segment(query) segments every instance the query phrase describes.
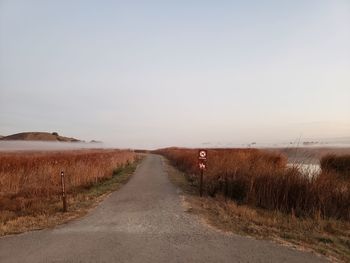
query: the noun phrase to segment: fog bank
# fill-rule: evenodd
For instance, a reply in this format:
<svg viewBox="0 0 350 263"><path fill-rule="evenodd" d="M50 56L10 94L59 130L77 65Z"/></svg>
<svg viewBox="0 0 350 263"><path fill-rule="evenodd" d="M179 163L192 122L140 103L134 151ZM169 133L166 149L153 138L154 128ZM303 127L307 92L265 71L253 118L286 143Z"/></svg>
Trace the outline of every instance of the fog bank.
<svg viewBox="0 0 350 263"><path fill-rule="evenodd" d="M58 150L64 150L85 149L108 148L113 148L110 146L108 146L103 143L95 143L73 142L54 142L32 141L0 141L0 152L3 151L34 151L39 150L43 151Z"/></svg>

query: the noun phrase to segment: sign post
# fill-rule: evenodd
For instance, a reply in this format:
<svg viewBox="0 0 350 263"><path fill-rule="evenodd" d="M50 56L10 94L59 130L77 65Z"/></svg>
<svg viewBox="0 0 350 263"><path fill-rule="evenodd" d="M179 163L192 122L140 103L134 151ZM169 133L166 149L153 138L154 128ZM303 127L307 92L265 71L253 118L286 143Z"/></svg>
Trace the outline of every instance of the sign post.
<svg viewBox="0 0 350 263"><path fill-rule="evenodd" d="M203 194L203 177L204 171L207 167L206 163L207 157L207 150L199 150L198 153L198 166L200 170L200 175L199 192L201 198Z"/></svg>
<svg viewBox="0 0 350 263"><path fill-rule="evenodd" d="M67 204L66 200L65 185L64 173L65 172L61 171L61 178L62 194L63 210L63 212L67 212Z"/></svg>

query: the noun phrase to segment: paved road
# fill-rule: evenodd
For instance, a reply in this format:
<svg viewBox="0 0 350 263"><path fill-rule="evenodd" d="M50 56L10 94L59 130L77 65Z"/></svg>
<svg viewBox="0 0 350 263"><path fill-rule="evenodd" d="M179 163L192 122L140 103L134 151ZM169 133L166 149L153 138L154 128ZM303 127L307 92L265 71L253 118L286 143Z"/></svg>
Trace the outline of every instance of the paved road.
<svg viewBox="0 0 350 263"><path fill-rule="evenodd" d="M111 195L86 217L52 229L26 233L19 235L0 238L0 262L36 262L153 262L270 262L322 262L325 261L309 253L303 253L265 241L256 240L231 234L224 234L200 223L197 217L184 211L178 191L168 180L163 162L159 156L149 155L142 162L129 182L121 189Z"/></svg>

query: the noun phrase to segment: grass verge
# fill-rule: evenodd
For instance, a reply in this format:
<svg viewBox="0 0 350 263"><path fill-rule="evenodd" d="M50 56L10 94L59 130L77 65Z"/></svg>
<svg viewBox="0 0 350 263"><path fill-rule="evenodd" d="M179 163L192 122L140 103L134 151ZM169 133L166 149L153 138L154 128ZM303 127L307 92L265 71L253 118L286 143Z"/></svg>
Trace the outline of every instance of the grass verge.
<svg viewBox="0 0 350 263"><path fill-rule="evenodd" d="M79 188L67 196L68 212L62 214L62 202L59 198L55 197L51 199L42 200L39 205L45 207L42 211L46 212L21 215L6 214L6 211L0 211L0 236L22 233L27 231L36 230L53 227L57 225L62 224L85 215L90 210L95 207L108 195L112 192L117 190L127 182L136 169L137 165L141 162L141 158L138 158L137 161L127 165L123 168L119 168L114 171L111 178L96 183L88 187L83 187Z"/></svg>
<svg viewBox="0 0 350 263"><path fill-rule="evenodd" d="M317 218L299 218L292 215L257 208L244 205L239 205L233 201L220 196L213 198L207 197L199 198L198 191L186 178L185 174L170 165L168 161L164 159L167 164L169 179L184 192L185 201L189 212L196 214L204 218L207 223L223 231L227 231L242 235L247 235L255 238L271 240L281 244L301 250L312 251L318 254L322 254L334 262L350 262L350 223L345 221Z"/></svg>

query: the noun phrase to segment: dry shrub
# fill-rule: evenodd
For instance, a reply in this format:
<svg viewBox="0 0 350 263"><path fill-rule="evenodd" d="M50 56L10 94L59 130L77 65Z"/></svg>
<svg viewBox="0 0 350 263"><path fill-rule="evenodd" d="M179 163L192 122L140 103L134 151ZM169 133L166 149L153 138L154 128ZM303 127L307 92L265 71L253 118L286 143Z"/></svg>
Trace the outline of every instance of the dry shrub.
<svg viewBox="0 0 350 263"><path fill-rule="evenodd" d="M256 149L212 149L208 151L208 168L205 174L205 190L208 195L213 196L219 194L223 194L226 198L230 198L242 203L267 209L280 211L286 213L291 213L296 216L329 217L340 219L350 219L350 186L349 182L343 182L328 173L323 173L318 176L306 176L299 171L296 167L287 168L287 158L280 154ZM197 158L197 149L192 149L169 148L156 151L170 160L173 165L185 172L192 181L196 182L198 177Z"/></svg>
<svg viewBox="0 0 350 263"><path fill-rule="evenodd" d="M350 179L350 155L342 155L338 156L334 154L328 154L324 156L320 159L321 168L324 172L333 173L337 174L346 179Z"/></svg>
<svg viewBox="0 0 350 263"><path fill-rule="evenodd" d="M82 187L87 187L99 181L112 177L114 170L134 161L136 155L134 152L125 150L77 150L73 151L49 152L18 152L0 153L0 211L9 211L6 213L11 213L11 211L22 212L37 210L38 211L45 211L45 205L42 205L42 200L53 198L58 198L61 188L61 183L60 172L64 171L65 175L67 192L71 193Z"/></svg>

